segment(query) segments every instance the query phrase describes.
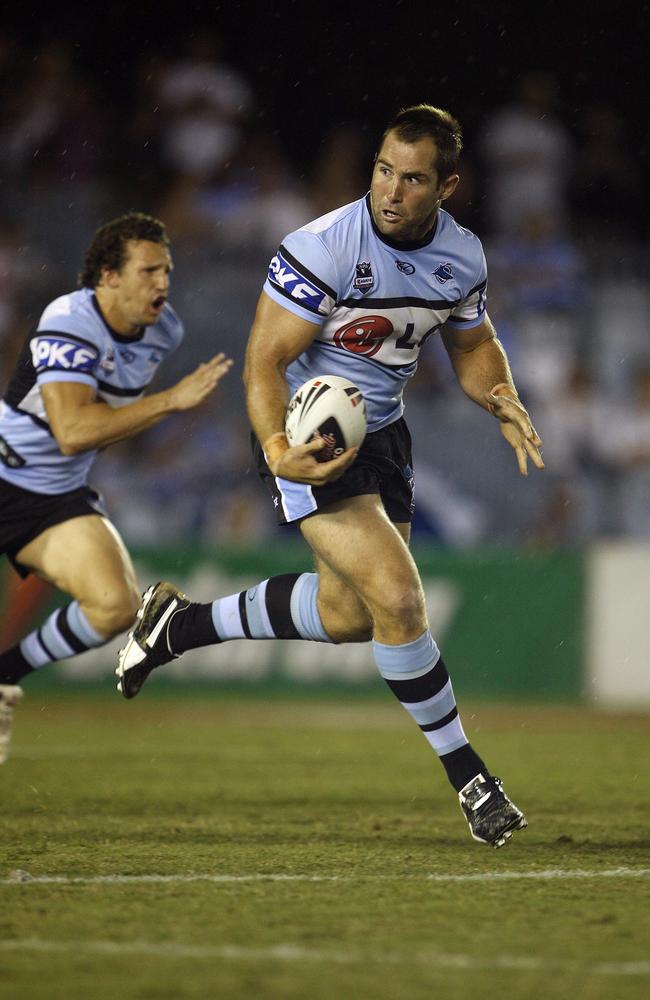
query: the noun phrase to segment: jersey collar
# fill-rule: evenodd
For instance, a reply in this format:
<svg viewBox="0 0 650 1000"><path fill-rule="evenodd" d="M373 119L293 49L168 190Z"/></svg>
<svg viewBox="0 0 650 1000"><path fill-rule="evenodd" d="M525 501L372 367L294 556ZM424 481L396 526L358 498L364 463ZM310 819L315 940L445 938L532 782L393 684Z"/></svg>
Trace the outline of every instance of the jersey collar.
<svg viewBox="0 0 650 1000"><path fill-rule="evenodd" d="M391 240L384 236L377 227L372 214L370 198L369 192L364 199L373 230L378 239L393 250L410 251L421 249L431 244L436 234L438 221L438 215L436 212L436 217L432 228L420 241L406 242Z"/></svg>
<svg viewBox="0 0 650 1000"><path fill-rule="evenodd" d="M142 326L136 334L132 336L122 334L114 330L109 324L104 315L94 292L91 297L92 304L111 336L114 340L120 343L131 343L139 341L144 337L146 327Z"/></svg>

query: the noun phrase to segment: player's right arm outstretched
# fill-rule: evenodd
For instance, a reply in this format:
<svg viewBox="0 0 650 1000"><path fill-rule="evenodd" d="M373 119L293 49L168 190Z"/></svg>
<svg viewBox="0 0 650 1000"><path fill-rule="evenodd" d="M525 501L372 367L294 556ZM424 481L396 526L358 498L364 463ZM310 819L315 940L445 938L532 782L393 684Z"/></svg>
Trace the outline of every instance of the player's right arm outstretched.
<svg viewBox="0 0 650 1000"><path fill-rule="evenodd" d="M142 398L127 406L115 408L96 398L96 390L85 383L60 381L46 383L40 387L51 430L63 455L72 455L104 447L135 435L157 423L170 413L192 409L204 401L232 366L232 360L220 353L169 388Z"/></svg>
<svg viewBox="0 0 650 1000"><path fill-rule="evenodd" d="M337 458L327 462L317 462L315 455L324 445L323 440L290 447L284 431L289 392L285 374L288 365L308 349L319 329L318 325L301 318L280 306L262 291L247 348L244 375L248 415L253 429L264 450L268 465L274 476L314 486L321 486L340 477L356 457L357 449L349 449Z"/></svg>

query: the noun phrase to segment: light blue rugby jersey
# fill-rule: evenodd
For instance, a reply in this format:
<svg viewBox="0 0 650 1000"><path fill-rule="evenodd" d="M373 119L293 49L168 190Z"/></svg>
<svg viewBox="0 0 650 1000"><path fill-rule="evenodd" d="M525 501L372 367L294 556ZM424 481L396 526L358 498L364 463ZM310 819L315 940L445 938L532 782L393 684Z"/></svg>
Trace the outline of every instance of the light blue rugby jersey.
<svg viewBox="0 0 650 1000"><path fill-rule="evenodd" d="M66 457L62 454L50 429L40 390L41 385L52 382L75 382L88 385L96 390L97 397L113 407L128 405L141 397L162 361L179 345L183 336L183 326L173 309L166 303L157 323L142 328L140 336L127 337L112 331L103 317L93 291L85 288L57 298L43 312L35 332L30 335L18 360L15 372L0 404L0 478L25 489L47 494L58 494L84 485L97 450Z"/></svg>
<svg viewBox="0 0 650 1000"><path fill-rule="evenodd" d="M403 411L403 394L406 383L416 371L418 354L425 341L444 325L469 329L482 323L486 306L487 269L481 243L474 234L458 225L450 214L439 209L435 231L421 244L398 244L382 236L372 222L369 195L315 220L287 236L271 262L264 290L276 303L320 327L312 344L286 371L292 393L307 379L327 373L349 378L363 392L367 406L369 430L376 431L398 419Z"/></svg>

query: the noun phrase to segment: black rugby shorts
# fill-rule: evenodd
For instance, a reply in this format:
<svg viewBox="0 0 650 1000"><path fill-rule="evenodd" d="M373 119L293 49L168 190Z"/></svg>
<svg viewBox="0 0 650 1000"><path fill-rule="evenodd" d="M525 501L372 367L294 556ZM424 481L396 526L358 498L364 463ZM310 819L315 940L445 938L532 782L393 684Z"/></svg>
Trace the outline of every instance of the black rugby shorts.
<svg viewBox="0 0 650 1000"><path fill-rule="evenodd" d="M312 487L275 478L268 467L259 441L252 436L254 457L259 475L270 492L279 524L295 523L312 513L325 509L328 505L350 497L371 494L379 494L388 517L394 523L410 523L414 509L414 480L411 437L403 417L378 431L369 433L364 440L355 461L339 480L321 487Z"/></svg>
<svg viewBox="0 0 650 1000"><path fill-rule="evenodd" d="M27 544L48 528L75 517L96 514L105 515L102 497L96 490L86 485L74 490L58 494L42 494L20 488L0 478L0 554L6 554L20 575L25 577L31 572L16 561L16 554Z"/></svg>

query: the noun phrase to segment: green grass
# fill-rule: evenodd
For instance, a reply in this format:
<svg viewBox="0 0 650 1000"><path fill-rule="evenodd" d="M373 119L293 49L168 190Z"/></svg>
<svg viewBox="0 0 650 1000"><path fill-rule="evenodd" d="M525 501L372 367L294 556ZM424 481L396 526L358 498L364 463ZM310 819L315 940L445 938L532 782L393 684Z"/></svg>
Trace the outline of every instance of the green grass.
<svg viewBox="0 0 650 1000"><path fill-rule="evenodd" d="M467 733L529 815L530 827L501 852L473 843L441 768L409 719L389 698L350 701L213 698L156 699L146 692L135 702L28 691L17 716L12 758L0 771L0 997L4 1000L139 998L268 998L330 1000L494 997L626 1000L650 994L650 860L648 740L650 717L599 714L574 708L477 706L464 709ZM170 875L165 882L97 880L117 876ZM586 877L518 877L552 870L593 873ZM34 881L6 881L17 870L29 873ZM67 876L61 883L36 882L42 876ZM176 881L186 875L233 877ZM474 881L440 877L478 875Z"/></svg>

